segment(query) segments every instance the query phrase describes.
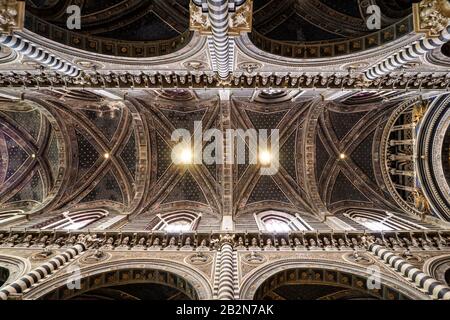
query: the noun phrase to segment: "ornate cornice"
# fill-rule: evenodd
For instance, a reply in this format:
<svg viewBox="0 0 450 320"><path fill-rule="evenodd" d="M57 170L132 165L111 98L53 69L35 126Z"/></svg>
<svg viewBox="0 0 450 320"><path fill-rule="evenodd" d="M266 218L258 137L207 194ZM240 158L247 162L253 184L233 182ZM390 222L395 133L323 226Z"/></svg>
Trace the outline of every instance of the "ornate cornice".
<svg viewBox="0 0 450 320"><path fill-rule="evenodd" d="M77 78L68 77L48 72L44 72L38 75L13 73L0 74L0 88L56 88L60 87L69 88L157 88L161 89L186 88L200 89L209 88L227 88L231 89L252 88L297 89L321 89L362 90L370 91L391 90L401 91L410 90L418 90L447 91L450 84L450 78L444 74L431 75L419 74L386 76L372 81L363 81L354 76L337 73L329 75L314 74L284 75L260 75L250 76L244 75L233 77L228 81L222 81L212 74L206 73L191 74L157 73L113 73L106 74L94 73L86 73Z"/></svg>
<svg viewBox="0 0 450 320"><path fill-rule="evenodd" d="M450 251L450 230L414 230L377 232L363 231L309 231L289 233L248 233L195 232L179 234L168 234L164 232L141 231L143 232L101 231L92 230L88 232L74 231L74 232L31 229L15 229L13 230L0 230L0 248L16 248L39 250L47 248L53 250L69 248L79 239L86 239L85 244L87 248L96 248L106 252L113 251L219 251L223 245L227 245L238 251L347 251L367 249L371 242L391 249L395 251Z"/></svg>

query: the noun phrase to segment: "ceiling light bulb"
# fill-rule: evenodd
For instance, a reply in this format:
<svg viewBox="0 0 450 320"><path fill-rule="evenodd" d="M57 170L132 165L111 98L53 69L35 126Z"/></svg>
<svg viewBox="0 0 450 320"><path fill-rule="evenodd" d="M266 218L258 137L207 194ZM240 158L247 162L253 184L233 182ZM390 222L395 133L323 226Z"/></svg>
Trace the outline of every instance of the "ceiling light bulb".
<svg viewBox="0 0 450 320"><path fill-rule="evenodd" d="M340 159L342 160L346 158L346 155L343 153L340 154Z"/></svg>
<svg viewBox="0 0 450 320"><path fill-rule="evenodd" d="M270 165L272 158L272 157L271 153L267 150L261 150L259 154L259 160L262 166L263 165Z"/></svg>
<svg viewBox="0 0 450 320"><path fill-rule="evenodd" d="M193 157L192 152L190 148L186 147L187 148L183 148L180 153L179 156L180 163L184 164L188 164L192 163L192 159Z"/></svg>
<svg viewBox="0 0 450 320"><path fill-rule="evenodd" d="M34 154L32 154L31 157L34 158L37 156Z"/></svg>
<svg viewBox="0 0 450 320"><path fill-rule="evenodd" d="M105 159L109 159L110 158L110 154L109 153L105 153L104 156Z"/></svg>

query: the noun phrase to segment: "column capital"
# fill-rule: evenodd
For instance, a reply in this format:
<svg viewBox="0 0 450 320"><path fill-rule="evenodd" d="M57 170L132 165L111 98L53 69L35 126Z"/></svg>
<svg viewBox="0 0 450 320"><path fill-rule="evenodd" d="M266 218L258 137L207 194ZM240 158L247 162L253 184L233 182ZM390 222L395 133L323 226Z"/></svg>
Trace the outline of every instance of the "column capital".
<svg viewBox="0 0 450 320"><path fill-rule="evenodd" d="M225 245L226 244L233 245L234 241L235 235L226 234L224 235L220 235L220 242L221 246Z"/></svg>
<svg viewBox="0 0 450 320"><path fill-rule="evenodd" d="M421 2L413 4L414 29L416 33L425 33L426 37L430 38L439 36L442 30L444 30L450 23L450 3L446 0L422 0Z"/></svg>

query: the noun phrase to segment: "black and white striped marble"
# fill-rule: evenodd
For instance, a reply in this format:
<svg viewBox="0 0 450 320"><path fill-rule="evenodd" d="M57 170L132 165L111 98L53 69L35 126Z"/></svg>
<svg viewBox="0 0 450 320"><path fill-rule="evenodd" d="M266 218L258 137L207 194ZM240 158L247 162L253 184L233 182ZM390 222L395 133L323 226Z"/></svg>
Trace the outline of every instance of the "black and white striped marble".
<svg viewBox="0 0 450 320"><path fill-rule="evenodd" d="M423 290L433 298L435 299L450 300L450 288L446 285L429 276L409 263L403 258L395 254L391 251L377 244L370 244L369 250L394 269L412 282L419 288Z"/></svg>
<svg viewBox="0 0 450 320"><path fill-rule="evenodd" d="M53 54L40 48L34 44L23 39L18 36L14 35L0 35L0 44L10 48L22 55L51 69L69 76L76 77L81 73L80 69L73 65L68 62L64 61Z"/></svg>
<svg viewBox="0 0 450 320"><path fill-rule="evenodd" d="M22 293L24 291L32 287L31 286L60 268L87 249L84 244L77 244L76 245L68 249L64 252L54 257L47 262L33 270L19 279L1 289L0 292L0 300L7 300L9 295L12 294Z"/></svg>
<svg viewBox="0 0 450 320"><path fill-rule="evenodd" d="M366 78L369 80L373 80L377 78L388 74L396 69L416 60L427 53L441 46L450 40L450 25L441 32L439 37L435 38L424 38L406 47L399 52L385 59L369 69L365 73Z"/></svg>

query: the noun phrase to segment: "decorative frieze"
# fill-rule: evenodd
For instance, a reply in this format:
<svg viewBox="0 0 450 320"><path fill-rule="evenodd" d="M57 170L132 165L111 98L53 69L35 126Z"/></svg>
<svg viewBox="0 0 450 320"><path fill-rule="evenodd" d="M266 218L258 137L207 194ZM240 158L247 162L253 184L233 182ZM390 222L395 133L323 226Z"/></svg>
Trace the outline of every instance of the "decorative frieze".
<svg viewBox="0 0 450 320"><path fill-rule="evenodd" d="M0 231L0 248L16 248L41 250L41 255L48 251L50 257L55 250L73 247L81 239L89 239L88 248L93 250L88 256L90 260L103 258L105 252L116 251L161 251L169 253L175 251L186 252L193 264L199 263L206 258L193 252L210 252L219 251L226 244L232 247L233 251L263 252L282 251L346 251L363 250L368 246L367 239L372 238L375 243L398 252L431 250L440 251L450 250L450 230L416 230L371 232L354 231L324 232L312 231L281 234L263 233L231 233L227 234L217 233L168 234L163 232L141 232L137 233L117 232L92 232L88 233L78 232L69 233L62 231L25 230L9 231ZM258 254L248 255L247 260L255 262L259 260Z"/></svg>
<svg viewBox="0 0 450 320"><path fill-rule="evenodd" d="M447 91L450 84L450 78L443 74L430 75L412 74L386 76L369 82L363 82L357 77L337 73L329 75L306 74L298 75L275 75L233 76L227 81L220 80L217 76L206 73L190 74L180 74L142 73L138 74L126 73L112 73L108 74L92 73L85 73L76 78L66 76L43 70L39 75L28 73L0 73L0 88L104 88L144 88L173 89L175 84L178 89L186 88L199 89L209 88L213 89L222 88L236 89L247 88L268 88L284 90L293 89L355 90L378 91L393 90L397 91L418 90Z"/></svg>

